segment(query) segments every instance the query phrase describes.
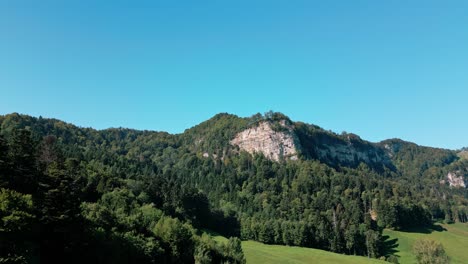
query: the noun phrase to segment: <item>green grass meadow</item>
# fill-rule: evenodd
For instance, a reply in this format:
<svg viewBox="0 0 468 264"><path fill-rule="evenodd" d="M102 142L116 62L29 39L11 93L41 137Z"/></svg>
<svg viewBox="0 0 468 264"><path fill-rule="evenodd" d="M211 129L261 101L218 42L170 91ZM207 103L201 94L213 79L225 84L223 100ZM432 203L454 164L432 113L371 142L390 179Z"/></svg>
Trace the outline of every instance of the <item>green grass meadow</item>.
<svg viewBox="0 0 468 264"><path fill-rule="evenodd" d="M379 260L360 256L352 256L334 253L322 250L309 248L277 245L267 245L259 242L251 241L242 241L242 247L248 264L256 264L279 263L283 264L322 263L342 263L346 264L371 263L387 263ZM223 242L228 240L224 237L216 235L215 240Z"/></svg>
<svg viewBox="0 0 468 264"><path fill-rule="evenodd" d="M287 264L318 263L347 263L351 264L366 263L386 263L375 259L370 259L365 257L344 255L316 249L275 245L266 245L258 242L250 241L243 241L242 247L248 263L258 264L265 263L283 263Z"/></svg>
<svg viewBox="0 0 468 264"><path fill-rule="evenodd" d="M457 223L448 225L444 224L436 224L434 229L422 229L405 232L401 231L387 230L384 231L384 236L388 236L387 241L393 241L393 248L391 249L399 258L400 264L407 264L416 263L416 259L412 252L413 243L420 238L426 238L441 242L450 258L450 263L457 264L468 264L468 224ZM275 245L268 245L253 241L242 241L242 247L248 263L256 264L269 263L293 263L297 264L302 263L381 263L389 263L375 259L370 259L365 257L344 255L316 249ZM215 235L216 240L221 241L226 241L224 237Z"/></svg>
<svg viewBox="0 0 468 264"><path fill-rule="evenodd" d="M395 243L399 245L395 249L395 254L399 256L399 262L403 264L410 263L416 263L416 259L412 252L413 243L418 239L425 238L440 242L444 247L450 259L450 263L457 264L457 263L464 264L468 263L468 224L458 223L449 225L443 224L438 224L435 226L440 227L435 230L415 230L411 232L406 232L389 230L385 230L384 235L390 236L390 239L398 239Z"/></svg>

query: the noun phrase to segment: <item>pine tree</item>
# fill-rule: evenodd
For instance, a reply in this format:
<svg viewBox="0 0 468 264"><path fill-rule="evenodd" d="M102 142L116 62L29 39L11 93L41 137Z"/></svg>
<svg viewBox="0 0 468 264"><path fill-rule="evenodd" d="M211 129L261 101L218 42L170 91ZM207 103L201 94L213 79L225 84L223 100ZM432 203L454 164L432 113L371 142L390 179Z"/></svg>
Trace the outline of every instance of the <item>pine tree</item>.
<svg viewBox="0 0 468 264"><path fill-rule="evenodd" d="M10 149L9 153L12 164L11 178L9 180L9 184L10 188L26 194L33 194L37 189L37 178L39 173L38 171L36 155L36 145L31 136L31 131L24 129L15 130L12 141L10 144Z"/></svg>
<svg viewBox="0 0 468 264"><path fill-rule="evenodd" d="M0 133L0 188L5 188L9 187L9 181L7 177L9 176L9 171L8 173L9 165L8 148L7 143L2 135Z"/></svg>

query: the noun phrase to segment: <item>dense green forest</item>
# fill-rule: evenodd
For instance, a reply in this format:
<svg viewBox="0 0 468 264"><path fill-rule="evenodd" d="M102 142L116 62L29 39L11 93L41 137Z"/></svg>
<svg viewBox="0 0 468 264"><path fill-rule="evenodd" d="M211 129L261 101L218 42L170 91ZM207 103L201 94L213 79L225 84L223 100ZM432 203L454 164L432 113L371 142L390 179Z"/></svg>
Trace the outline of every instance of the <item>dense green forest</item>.
<svg viewBox="0 0 468 264"><path fill-rule="evenodd" d="M454 151L425 147L396 139L371 144L350 133L336 134L316 126L292 121L281 113L270 113L243 118L227 114L220 114L180 134L116 128L103 130L78 127L58 120L15 114L0 117L0 263L80 263L85 262L97 263L245 263L240 240L254 240L269 244L281 244L317 248L340 253L392 259L382 235L383 228L402 230L414 227L431 226L435 220L450 222L468 222L468 192L466 188L453 188L443 181L449 171L468 171L468 162ZM238 132L262 122L269 122L275 130L282 130L281 119L293 127L301 146L299 159L275 162L260 154L251 155L228 143ZM359 157L345 161L336 157L319 155L320 149L330 145L337 145L357 149L376 158L367 162ZM203 233L209 229L230 238L227 243L218 243Z"/></svg>

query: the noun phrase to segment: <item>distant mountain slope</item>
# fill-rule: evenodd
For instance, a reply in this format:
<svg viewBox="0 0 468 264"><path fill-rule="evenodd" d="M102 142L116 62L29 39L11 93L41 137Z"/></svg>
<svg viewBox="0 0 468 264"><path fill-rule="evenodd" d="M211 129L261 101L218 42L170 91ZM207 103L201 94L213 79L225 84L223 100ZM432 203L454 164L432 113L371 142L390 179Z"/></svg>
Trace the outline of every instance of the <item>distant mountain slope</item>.
<svg viewBox="0 0 468 264"><path fill-rule="evenodd" d="M30 128L38 138L51 134L57 136L64 145L85 147L92 151L97 151L91 145L95 144L107 146L116 153L135 159L152 159L165 148L183 148L206 156L212 155L220 157L243 150L261 153L268 157L283 157L285 149L289 146L294 156L303 159L316 159L334 168L345 167L356 168L362 163L379 172L392 171L402 175L421 176L430 168L436 167L440 168L451 164L459 159L456 152L451 150L419 146L415 144L398 139L391 139L376 143L365 141L355 134L347 133L337 134L314 125L292 121L286 116L280 113L269 113L264 116L259 114L246 118L241 118L235 115L225 113L216 115L212 118L193 127L181 134L173 135L165 132L141 131L131 129L115 128L100 130L89 128L82 128L56 119L36 118L15 113L0 117L3 134L17 128ZM236 143L235 138L243 133L243 145ZM250 133L255 130L257 134Z"/></svg>
<svg viewBox="0 0 468 264"><path fill-rule="evenodd" d="M399 139L389 139L381 142L378 144L387 151L387 155L392 159L393 163L399 171L403 174L418 175L422 175L425 171L431 167L443 167L459 159L458 158L455 151L437 148L425 147L419 146L413 143L404 141Z"/></svg>
<svg viewBox="0 0 468 264"><path fill-rule="evenodd" d="M185 144L192 145L194 150L213 153L219 156L232 152L232 146L240 144L229 144L239 134L244 138L233 142L243 142L240 148L250 152L254 150L267 156L276 157L284 156L284 150L291 146L291 153L297 153L297 156L303 159L316 159L335 168L344 167L356 168L362 163L380 172L387 170L415 176L423 175L426 170L431 167L442 167L452 163L458 159L456 152L451 150L419 146L413 143L397 139L391 139L376 143L366 141L354 134L349 133L337 134L314 125L292 121L281 113L273 113L263 116L258 114L248 118L240 118L234 115L220 114L186 131L182 134ZM274 142L279 140L283 142Z"/></svg>

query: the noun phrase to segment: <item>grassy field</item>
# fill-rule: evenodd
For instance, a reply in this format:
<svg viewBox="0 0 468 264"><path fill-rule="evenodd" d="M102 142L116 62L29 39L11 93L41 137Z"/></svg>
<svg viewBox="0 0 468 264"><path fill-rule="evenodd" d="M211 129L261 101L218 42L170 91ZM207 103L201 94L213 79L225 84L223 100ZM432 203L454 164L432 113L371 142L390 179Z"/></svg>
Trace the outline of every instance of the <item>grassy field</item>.
<svg viewBox="0 0 468 264"><path fill-rule="evenodd" d="M242 247L248 263L292 263L298 264L301 263L346 263L354 264L363 263L387 263L374 259L369 259L365 257L355 256L350 256L333 253L326 251L308 248L294 247L274 245L266 245L258 242L250 241L243 241Z"/></svg>
<svg viewBox="0 0 468 264"><path fill-rule="evenodd" d="M388 230L384 230L384 236L388 236L387 241L392 241L394 254L400 257L399 260L400 264L416 263L416 259L412 252L413 243L420 238L428 238L442 243L453 264L461 263L468 263L468 224L457 223L449 225L441 224L435 225L433 229L420 229L407 232ZM369 259L365 257L343 255L316 249L275 245L266 245L258 242L250 241L242 241L242 247L248 263L262 264L263 263L321 263L389 263L373 259ZM226 241L226 238L213 234L216 240L221 241Z"/></svg>
<svg viewBox="0 0 468 264"><path fill-rule="evenodd" d="M268 245L253 241L242 241L242 247L248 264L285 263L285 264L318 263L331 263L358 264L362 263L366 264L379 263L383 264L388 262L380 261L376 259L369 259L365 257L355 256L349 256L316 249L299 247L295 247L275 245ZM224 242L228 240L221 236L215 236L215 240Z"/></svg>
<svg viewBox="0 0 468 264"><path fill-rule="evenodd" d="M387 230L384 231L384 235L388 236L392 239L399 239L395 242L399 245L395 248L396 252L396 255L400 256L399 262L403 264L410 263L416 263L416 259L412 252L413 243L420 238L426 238L441 242L450 258L451 263L457 264L458 263L468 263L468 224L456 223L457 224L445 225L436 225L437 228L433 229L419 230L415 230L411 232L406 232Z"/></svg>

